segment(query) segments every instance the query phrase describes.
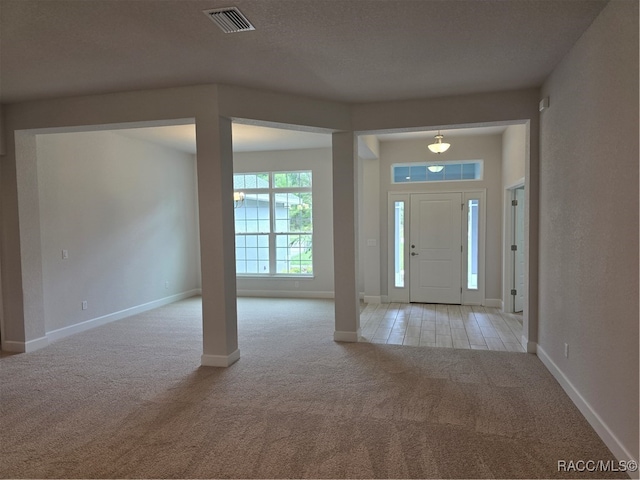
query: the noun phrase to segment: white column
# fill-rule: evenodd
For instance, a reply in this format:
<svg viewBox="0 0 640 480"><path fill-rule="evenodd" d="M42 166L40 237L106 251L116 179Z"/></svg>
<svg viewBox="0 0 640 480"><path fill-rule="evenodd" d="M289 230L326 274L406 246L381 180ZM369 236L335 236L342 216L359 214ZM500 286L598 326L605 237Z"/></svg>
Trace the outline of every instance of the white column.
<svg viewBox="0 0 640 480"><path fill-rule="evenodd" d="M30 352L49 345L46 335L40 232L39 193L37 171L37 148L35 134L28 132L16 132L14 136L15 143L9 146L6 157L3 157L4 167L3 174L8 177L3 179L3 199L4 230L9 233L3 239L3 270L4 319L5 323L2 341L3 349L18 352Z"/></svg>
<svg viewBox="0 0 640 480"><path fill-rule="evenodd" d="M358 215L357 172L358 168L356 138L353 132L333 133L332 142L333 186L334 256L335 294L335 324L334 341L357 342L360 334L359 294L357 289L358 269Z"/></svg>
<svg viewBox="0 0 640 480"><path fill-rule="evenodd" d="M198 192L201 259L203 326L203 354L200 360L203 366L227 367L239 359L240 353L238 348L234 232L233 205L233 164L231 120L213 115L196 117Z"/></svg>

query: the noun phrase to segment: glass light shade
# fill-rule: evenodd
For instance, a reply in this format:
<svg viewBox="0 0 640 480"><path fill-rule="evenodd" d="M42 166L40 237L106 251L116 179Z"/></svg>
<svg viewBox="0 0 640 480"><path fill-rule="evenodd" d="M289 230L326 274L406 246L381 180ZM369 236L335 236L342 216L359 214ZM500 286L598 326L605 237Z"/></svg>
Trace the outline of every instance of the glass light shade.
<svg viewBox="0 0 640 480"><path fill-rule="evenodd" d="M434 153L438 153L436 154L442 153L448 150L451 144L447 143L442 143L440 138L436 143L428 145L428 148Z"/></svg>
<svg viewBox="0 0 640 480"><path fill-rule="evenodd" d="M451 144L447 143L443 143L442 141L443 137L444 136L439 133L435 137L435 143L428 145L428 149L429 148L431 152L438 154L442 153L448 150Z"/></svg>
<svg viewBox="0 0 640 480"><path fill-rule="evenodd" d="M430 172L436 173L441 172L444 168L444 166L442 165L431 165L427 167Z"/></svg>
<svg viewBox="0 0 640 480"><path fill-rule="evenodd" d="M245 196L243 192L234 192L234 201L236 202L240 202L244 200Z"/></svg>

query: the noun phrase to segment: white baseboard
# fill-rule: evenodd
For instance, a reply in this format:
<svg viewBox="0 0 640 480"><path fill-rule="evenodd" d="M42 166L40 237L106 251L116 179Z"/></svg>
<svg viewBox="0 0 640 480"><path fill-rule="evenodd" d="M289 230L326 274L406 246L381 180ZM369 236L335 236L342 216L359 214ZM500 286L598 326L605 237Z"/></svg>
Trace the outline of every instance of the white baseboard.
<svg viewBox="0 0 640 480"><path fill-rule="evenodd" d="M324 291L287 291L255 290L238 290L236 294L239 297L244 297L289 298L334 299L334 292Z"/></svg>
<svg viewBox="0 0 640 480"><path fill-rule="evenodd" d="M365 295L364 298L364 303L371 304L378 304L382 303L382 297L380 296L371 296Z"/></svg>
<svg viewBox="0 0 640 480"><path fill-rule="evenodd" d="M387 304L385 303L390 303L390 299L388 295L382 295L381 298L381 303Z"/></svg>
<svg viewBox="0 0 640 480"><path fill-rule="evenodd" d="M503 303L501 299L485 299L484 306L490 307L493 308L497 308L502 309L503 307Z"/></svg>
<svg viewBox="0 0 640 480"><path fill-rule="evenodd" d="M341 342L358 342L360 337L360 328L357 332L337 331L334 332L334 341Z"/></svg>
<svg viewBox="0 0 640 480"><path fill-rule="evenodd" d="M537 347L537 355L550 372L556 379L570 398L616 458L621 461L627 461L631 460L638 461L616 436L599 415L580 393L566 376L544 350L539 344Z"/></svg>
<svg viewBox="0 0 640 480"><path fill-rule="evenodd" d="M535 354L537 351L537 344L538 343L529 341L528 339L529 338L524 335L522 335L521 340L521 344L527 353L530 353Z"/></svg>
<svg viewBox="0 0 640 480"><path fill-rule="evenodd" d="M228 367L240 359L240 350L236 349L235 351L228 355L215 355L203 354L201 357L201 366L220 367Z"/></svg>
<svg viewBox="0 0 640 480"><path fill-rule="evenodd" d="M83 322L47 332L47 338L50 343L72 335L115 321L140 313L160 307L201 293L201 289L195 289L189 291L177 294L116 312L92 319Z"/></svg>
<svg viewBox="0 0 640 480"><path fill-rule="evenodd" d="M10 341L10 340L2 342L2 350L9 352L20 353L27 353L35 351L45 347L49 345L49 340L46 336L25 342L19 341Z"/></svg>

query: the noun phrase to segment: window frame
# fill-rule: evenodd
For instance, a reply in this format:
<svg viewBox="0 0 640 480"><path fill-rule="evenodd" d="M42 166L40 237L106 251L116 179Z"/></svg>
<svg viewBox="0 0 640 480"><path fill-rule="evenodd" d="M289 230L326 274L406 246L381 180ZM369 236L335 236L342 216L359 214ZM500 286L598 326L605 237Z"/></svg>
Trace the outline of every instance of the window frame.
<svg viewBox="0 0 640 480"><path fill-rule="evenodd" d="M279 170L255 172L234 172L234 191L242 191L245 195L245 199L254 194L267 194L269 201L269 232L258 231L254 232L236 232L235 208L234 211L234 248L236 271L236 276L244 278L314 278L315 266L315 257L313 253L314 236L313 185L313 171L309 168L299 170ZM297 236L307 235L311 237L311 273L278 273L278 252L277 237L282 236ZM278 229L276 225L284 219L277 217L276 212L278 203L276 196L290 193L294 194L303 193L311 195L310 210L311 231L295 231ZM253 272L238 272L237 237L242 236L257 235L268 235L268 243L269 269L267 273ZM306 187L295 186L289 187L275 187L275 178L276 174L290 174L292 173L308 174L310 186ZM259 175L268 174L268 188L235 188L235 175ZM247 262L246 255L244 261ZM290 265L288 261L288 270Z"/></svg>
<svg viewBox="0 0 640 480"><path fill-rule="evenodd" d="M395 185L414 184L434 184L456 182L479 182L484 180L484 159L473 159L471 160L457 160L435 161L407 162L390 164L390 183ZM464 165L467 164L473 164L478 166L479 171L478 178L468 179L432 179L418 180L396 181L395 177L395 168L400 167L424 167L428 169L429 166L444 165Z"/></svg>

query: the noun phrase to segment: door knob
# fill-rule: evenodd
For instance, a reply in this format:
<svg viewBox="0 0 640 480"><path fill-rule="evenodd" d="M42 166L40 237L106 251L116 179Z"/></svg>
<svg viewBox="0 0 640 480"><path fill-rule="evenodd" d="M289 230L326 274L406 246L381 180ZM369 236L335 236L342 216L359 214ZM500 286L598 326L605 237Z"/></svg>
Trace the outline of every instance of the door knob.
<svg viewBox="0 0 640 480"><path fill-rule="evenodd" d="M415 252L411 252L411 256L415 256L419 255L419 254Z"/></svg>

